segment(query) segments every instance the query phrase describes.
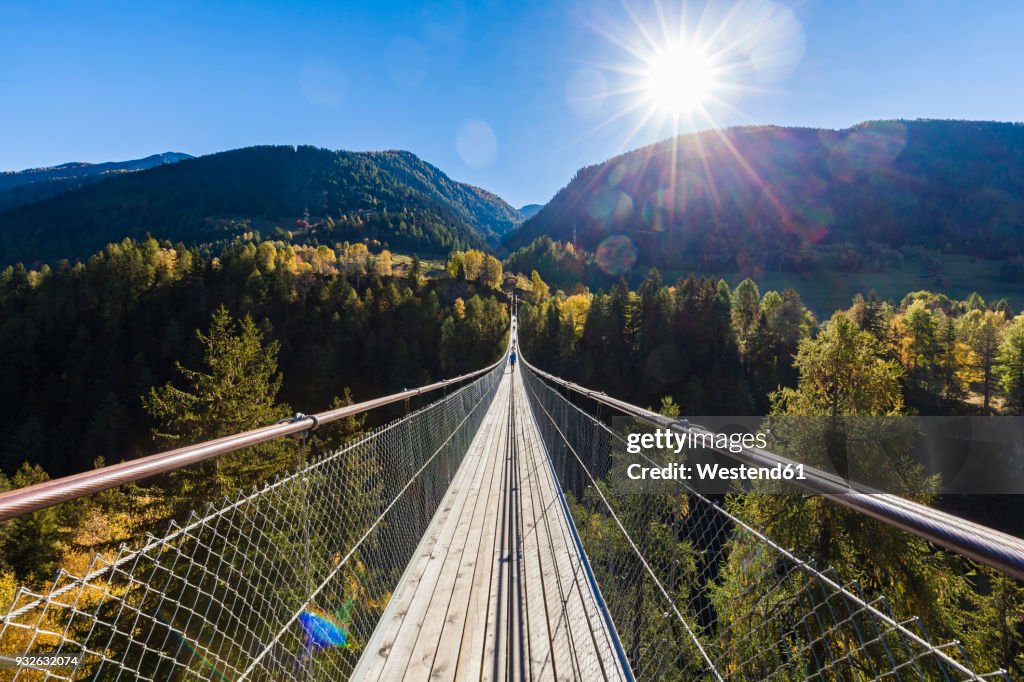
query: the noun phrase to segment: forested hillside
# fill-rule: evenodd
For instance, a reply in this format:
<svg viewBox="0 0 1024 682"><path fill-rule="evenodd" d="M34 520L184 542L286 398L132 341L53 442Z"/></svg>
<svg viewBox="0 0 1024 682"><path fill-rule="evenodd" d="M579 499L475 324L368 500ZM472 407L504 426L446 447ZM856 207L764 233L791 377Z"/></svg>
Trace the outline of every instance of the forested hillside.
<svg viewBox="0 0 1024 682"><path fill-rule="evenodd" d="M119 177L55 197L0 213L0 265L22 262L32 263L85 258L107 243L129 237L140 239L147 234L192 245L229 242L234 236L254 230L268 236L276 227L310 236L324 242L376 240L392 248L413 249L423 253L446 254L449 250L493 243L522 219L516 210L489 192L451 180L444 173L407 152L344 152L307 147L267 146L240 149L206 156Z"/></svg>
<svg viewBox="0 0 1024 682"><path fill-rule="evenodd" d="M544 234L564 243L576 238L576 246L597 254L605 268L617 274L632 265L709 270L808 270L818 268L847 272L878 271L902 260L904 250L916 247L937 254L961 254L989 258L1015 258L1024 253L1024 124L918 120L869 122L841 131L766 126L731 128L679 136L582 169L537 215L504 240L511 250L523 247Z"/></svg>
<svg viewBox="0 0 1024 682"><path fill-rule="evenodd" d="M18 171L0 172L0 211L21 205L43 200L80 187L112 178L125 173L135 172L191 158L187 153L166 152L131 161L96 163L72 162L50 167L35 168Z"/></svg>
<svg viewBox="0 0 1024 682"><path fill-rule="evenodd" d="M251 316L262 343L279 345L274 358L282 376L279 392L270 399L308 413L326 409L334 398L366 399L477 368L498 358L507 330L507 307L488 286L425 279L417 263L396 275L389 252L370 255L361 243L338 252L327 247L295 247L279 242L236 242L211 258L180 245L127 239L108 246L82 263L30 271L18 264L0 272L0 351L7 367L0 375L0 433L4 444L0 457L3 470L10 474L24 462L42 466L50 475L62 475L89 469L97 456L116 461L155 450L152 416L143 409L143 399L153 387L186 380L177 366L199 368L204 350L196 332L207 333L213 313L222 307L235 320Z"/></svg>

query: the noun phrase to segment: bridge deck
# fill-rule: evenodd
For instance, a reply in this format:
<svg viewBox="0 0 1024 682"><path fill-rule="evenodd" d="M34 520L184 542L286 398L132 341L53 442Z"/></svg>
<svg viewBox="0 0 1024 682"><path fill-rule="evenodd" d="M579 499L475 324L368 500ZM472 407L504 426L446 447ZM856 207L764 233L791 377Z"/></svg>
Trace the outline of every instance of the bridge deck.
<svg viewBox="0 0 1024 682"><path fill-rule="evenodd" d="M580 560L519 375L506 370L494 400L462 464L366 648L355 672L355 679L385 680L462 679L624 679L623 673Z"/></svg>

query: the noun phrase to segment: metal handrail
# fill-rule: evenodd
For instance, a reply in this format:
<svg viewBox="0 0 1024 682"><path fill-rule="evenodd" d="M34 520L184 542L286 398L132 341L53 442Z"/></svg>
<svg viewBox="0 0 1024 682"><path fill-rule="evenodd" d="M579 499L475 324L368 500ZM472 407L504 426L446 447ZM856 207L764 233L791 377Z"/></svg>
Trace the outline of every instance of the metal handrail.
<svg viewBox="0 0 1024 682"><path fill-rule="evenodd" d="M832 501L996 569L1013 578L1024 581L1024 540L988 527L895 495L857 486L839 477L806 465L803 470L807 479L792 481L812 493L822 495ZM714 434L710 429L694 424L682 425L680 421L611 397L603 392L593 390L543 371L528 362L519 350L518 359L538 376L595 401L658 426L682 433L693 431ZM723 448L714 450L740 463L758 467L797 463L777 454L758 448L744 448L738 453Z"/></svg>
<svg viewBox="0 0 1024 682"><path fill-rule="evenodd" d="M311 415L298 414L292 419L240 433L52 480L0 494L0 522L121 485L138 481L159 474L185 467L241 449L312 429L318 426L442 389L481 376L503 363L508 353L507 349L499 360L489 366L457 377L363 402Z"/></svg>

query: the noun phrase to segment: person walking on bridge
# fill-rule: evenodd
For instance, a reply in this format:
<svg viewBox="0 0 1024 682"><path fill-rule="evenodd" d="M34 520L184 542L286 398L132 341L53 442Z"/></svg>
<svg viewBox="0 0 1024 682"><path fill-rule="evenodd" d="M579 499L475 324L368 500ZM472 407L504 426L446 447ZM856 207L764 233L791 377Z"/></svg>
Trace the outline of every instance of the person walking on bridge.
<svg viewBox="0 0 1024 682"><path fill-rule="evenodd" d="M511 368L512 371L514 372L515 367L516 363L516 353L513 349L510 354L509 361Z"/></svg>

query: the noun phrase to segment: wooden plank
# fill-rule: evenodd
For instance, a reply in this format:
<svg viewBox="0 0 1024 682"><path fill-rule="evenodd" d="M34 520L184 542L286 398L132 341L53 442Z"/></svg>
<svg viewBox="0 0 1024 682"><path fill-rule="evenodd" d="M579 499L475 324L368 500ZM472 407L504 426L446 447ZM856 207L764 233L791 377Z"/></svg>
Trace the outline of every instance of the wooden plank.
<svg viewBox="0 0 1024 682"><path fill-rule="evenodd" d="M526 641L526 654L524 664L529 666L528 678L533 679L549 659L550 648L543 574L539 564L539 548L537 538L537 522L527 454L521 451L523 444L523 421L529 417L520 411L517 396L512 399L518 412L513 436L516 446L520 528L520 548L522 579L521 603ZM513 382L513 396L517 393L518 386Z"/></svg>
<svg viewBox="0 0 1024 682"><path fill-rule="evenodd" d="M531 666L534 677L540 679L571 679L573 669L570 654L568 633L561 621L562 610L557 585L551 580L554 564L550 552L543 515L544 502L536 485L536 463L530 438L533 425L526 404L522 399L523 387L520 383L517 399L517 408L521 413L516 435L521 452L522 492L524 515L528 520L524 528L524 553L527 558L528 578L526 583L528 602L536 606L531 611Z"/></svg>
<svg viewBox="0 0 1024 682"><path fill-rule="evenodd" d="M604 669L610 678L627 679L616 646L614 631L609 629L595 593L588 580L581 581L586 598L585 603L588 615L588 619L592 624L593 633L598 634L599 652L605 664ZM561 521L562 532L566 545L576 547L575 530L571 526L572 520L563 510L558 513L558 517ZM552 469L545 455L545 461L547 465L544 469L552 491L556 490L557 483ZM538 447L543 447L538 438Z"/></svg>
<svg viewBox="0 0 1024 682"><path fill-rule="evenodd" d="M495 467L495 474L486 498L486 509L482 524L482 535L476 560L476 567L466 611L466 615L454 679L478 679L490 677L491 667L485 664L485 651L487 642L495 636L494 627L488 620L494 602L497 578L500 571L502 506L503 491L507 485L507 468L505 458L505 442L498 443L490 454ZM507 420L503 424L507 434Z"/></svg>
<svg viewBox="0 0 1024 682"><path fill-rule="evenodd" d="M508 437L507 422L502 421L495 430L495 434L484 455L487 460L487 470L478 493L478 501L473 513L462 564L457 575L430 672L431 679L446 680L457 680L460 661L469 657L469 651L462 651L468 627L480 628L477 622L471 622L471 617L480 613L480 609L472 609L474 598L485 593L484 579L492 568L488 560L493 554L493 542L497 504L500 494L496 487L501 485L502 475L501 465L504 440Z"/></svg>
<svg viewBox="0 0 1024 682"><path fill-rule="evenodd" d="M558 679L569 679L578 678L579 672L575 656L574 640L580 635L572 627L565 614L564 603L567 598L565 568L555 550L565 550L556 546L551 535L549 513L554 494L542 486L539 471L540 461L536 428L529 416L529 408L524 395L520 409L526 414L525 426L529 426L522 432L524 457L528 460L529 477L532 496L537 503L537 520L538 558L541 564L545 583L544 588L547 594L547 618L550 642L550 657L552 668Z"/></svg>
<svg viewBox="0 0 1024 682"><path fill-rule="evenodd" d="M446 513L431 536L431 541L418 561L417 569L407 582L401 594L392 600L396 607L388 620L382 619L371 641L375 649L368 648L368 653L376 649L376 656L366 674L366 679L379 679L389 667L393 667L394 661L405 654L408 631L419 627L424 594L431 594L438 574L431 568L439 562L438 552L444 552L448 539L453 533L462 505L467 498L464 492L466 483L463 479L453 494ZM475 464L471 459L465 464Z"/></svg>
<svg viewBox="0 0 1024 682"><path fill-rule="evenodd" d="M380 679L397 645L403 651L407 648L402 638L408 639L405 626L411 610L414 620L424 594L428 593L436 582L436 572L429 570L439 563L437 553L447 546L448 540L453 533L466 500L465 489L469 477L484 460L478 454L494 425L494 403L492 403L445 497L445 501L434 517L418 548L414 560L388 605L356 668L354 676L363 679ZM504 387L500 386L494 400L496 404Z"/></svg>
<svg viewBox="0 0 1024 682"><path fill-rule="evenodd" d="M556 580L564 600L562 626L568 626L573 654L572 660L576 664L575 675L584 679L612 678L619 679L623 677L610 637L598 608L596 599L582 570L581 559L568 525L572 521L567 518L557 497L557 482L553 479L535 423L530 419L529 428L525 430L524 450L529 449L534 489L543 506L542 526L546 532L554 567L549 574ZM522 410L529 412L524 396ZM557 654L559 643L553 643Z"/></svg>
<svg viewBox="0 0 1024 682"><path fill-rule="evenodd" d="M482 424L439 510L432 522L354 673L357 679L489 679L512 676L521 679L624 679L612 642L585 573L547 458L526 395L526 388L517 374L506 371Z"/></svg>
<svg viewBox="0 0 1024 682"><path fill-rule="evenodd" d="M498 420L491 424L486 445L475 455L481 459L478 472L467 492L469 500L464 508L445 560L408 665L404 671L405 679L418 680L426 679L431 676L436 655L445 642L443 632L449 617L460 622L465 618L464 603L457 604L453 612L452 607L456 585L462 575L468 576L466 583L471 582L474 561L468 557L475 556L478 549L479 533L474 536L471 530L478 513L486 503L486 497L482 494L485 478L489 484L489 474L494 470L494 458L490 456L496 444L500 444L506 436L503 422Z"/></svg>
<svg viewBox="0 0 1024 682"><path fill-rule="evenodd" d="M468 485L464 483L459 492L458 498L425 566L423 576L406 614L395 635L381 674L381 680L400 679L407 668L420 631L427 621L427 611L438 583L442 576L442 570L451 549L452 540L461 521L464 507L471 502L468 493ZM482 428L472 444L469 464L474 477L485 460L479 454L494 428L493 421L485 432Z"/></svg>
<svg viewBox="0 0 1024 682"><path fill-rule="evenodd" d="M514 486L514 476L510 443L506 438L505 448L501 455L504 478L501 490L493 568L488 589L488 608L485 620L485 633L479 678L484 679L495 679L505 676L508 662L509 614L509 595L511 539L509 518L511 490ZM507 372L504 381L511 385L511 372ZM506 401L506 412L510 405Z"/></svg>
<svg viewBox="0 0 1024 682"><path fill-rule="evenodd" d="M515 395L516 377L513 372L511 384L509 449L511 458L510 467L512 478L508 496L509 502L509 533L508 576L508 621L507 652L508 679L525 680L528 667L526 617L524 610L523 577L522 512L522 482L520 476L518 444L515 438L516 422L518 416L514 401Z"/></svg>
<svg viewBox="0 0 1024 682"><path fill-rule="evenodd" d="M557 573L562 580L565 593L565 619L572 635L577 674L584 679L614 677L613 668L607 665L606 656L613 651L582 566L578 552L570 536L564 514L556 500L547 514L554 555L559 566Z"/></svg>
<svg viewBox="0 0 1024 682"><path fill-rule="evenodd" d="M457 472L442 504L427 530L391 598L353 673L353 677L364 679L377 679L389 653L398 629L419 586L425 567L449 517L460 487L469 469L465 461Z"/></svg>

